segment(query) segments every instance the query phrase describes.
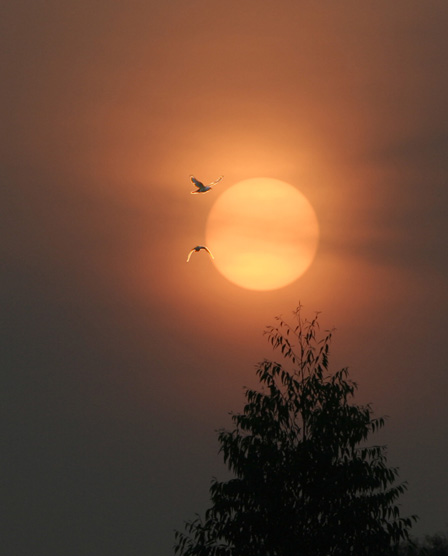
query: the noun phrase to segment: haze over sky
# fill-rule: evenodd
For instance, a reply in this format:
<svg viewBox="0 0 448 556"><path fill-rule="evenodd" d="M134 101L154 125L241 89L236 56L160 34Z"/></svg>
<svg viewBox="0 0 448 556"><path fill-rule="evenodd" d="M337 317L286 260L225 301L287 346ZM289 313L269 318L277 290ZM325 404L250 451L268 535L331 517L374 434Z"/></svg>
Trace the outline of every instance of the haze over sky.
<svg viewBox="0 0 448 556"><path fill-rule="evenodd" d="M242 409L244 385L255 386L255 363L273 355L261 331L280 313L287 317L300 301L309 317L320 309L323 328L336 327L330 364L334 371L346 365L359 385L357 403L372 402L375 414L390 416L383 434L373 441L389 444L389 463L400 467L400 477L410 483L402 513L420 515L415 535L448 529L447 331L448 4L445 0L313 1L214 1L22 0L3 3L0 23L1 97L1 402L2 554L6 556L167 556L172 554L173 530L207 507L211 476L225 477L214 430L230 424L228 412ZM209 257L197 255L186 265L187 251L204 240L207 215L221 192L241 179L265 176L289 182L305 194L317 213L321 237L315 261L303 277L281 290L258 292L240 288L220 275ZM205 196L191 196L190 173L208 182L224 173L225 179Z"/></svg>

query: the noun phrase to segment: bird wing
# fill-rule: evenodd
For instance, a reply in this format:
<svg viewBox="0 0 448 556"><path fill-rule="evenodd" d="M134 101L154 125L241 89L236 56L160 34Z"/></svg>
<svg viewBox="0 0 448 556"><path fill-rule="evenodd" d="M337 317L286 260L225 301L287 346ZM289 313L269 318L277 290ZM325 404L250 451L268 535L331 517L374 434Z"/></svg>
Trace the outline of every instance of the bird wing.
<svg viewBox="0 0 448 556"><path fill-rule="evenodd" d="M224 176L222 174L218 179L208 184L210 186L212 186L218 183L222 180Z"/></svg>
<svg viewBox="0 0 448 556"><path fill-rule="evenodd" d="M199 188L204 186L203 183L198 180L192 175L190 175L190 178L193 183Z"/></svg>
<svg viewBox="0 0 448 556"><path fill-rule="evenodd" d="M195 248L193 248L193 250L192 248L188 254L187 261L188 263L190 259L192 254L195 252Z"/></svg>
<svg viewBox="0 0 448 556"><path fill-rule="evenodd" d="M205 246L201 247L201 248L207 251L213 260L214 258L214 257L210 250Z"/></svg>

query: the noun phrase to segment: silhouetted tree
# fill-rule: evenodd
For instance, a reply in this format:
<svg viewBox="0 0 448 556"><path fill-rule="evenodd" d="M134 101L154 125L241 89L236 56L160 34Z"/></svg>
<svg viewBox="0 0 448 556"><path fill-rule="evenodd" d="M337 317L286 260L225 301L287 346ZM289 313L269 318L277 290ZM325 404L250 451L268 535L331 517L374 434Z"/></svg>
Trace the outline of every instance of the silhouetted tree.
<svg viewBox="0 0 448 556"><path fill-rule="evenodd" d="M267 328L266 333L274 349L279 350L285 359L284 364L265 360L258 365L257 374L262 387L260 391L247 389L245 393L246 403L242 413L233 415L234 430L220 430L219 435L220 450L235 478L223 482L213 479L210 490L212 506L206 511L204 521L199 517L186 523L186 532L176 532L175 552L185 556L355 556L397 554L399 542L407 537L414 518L401 518L397 500L407 487L405 483L396 484L398 469L386 465L386 446L365 445L366 438L384 425L384 418L373 418L370 405L361 406L351 403L357 385L349 379L347 368L333 374L328 373L328 359L331 331L318 339L318 315L311 321L302 318L300 305L294 313L295 319L292 326L278 317L278 326Z"/></svg>

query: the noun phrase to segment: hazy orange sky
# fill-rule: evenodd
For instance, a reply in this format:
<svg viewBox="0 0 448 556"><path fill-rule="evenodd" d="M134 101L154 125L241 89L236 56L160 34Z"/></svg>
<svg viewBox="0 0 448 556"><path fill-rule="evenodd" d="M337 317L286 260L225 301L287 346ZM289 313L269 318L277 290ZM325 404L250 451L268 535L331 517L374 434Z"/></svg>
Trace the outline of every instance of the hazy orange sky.
<svg viewBox="0 0 448 556"><path fill-rule="evenodd" d="M358 402L372 402L376 414L391 416L379 441L389 444L389 463L400 466L400 477L410 483L402 511L420 515L415 534L445 531L448 523L447 285L448 5L445 0L347 1L213 1L23 0L4 4L0 21L1 99L1 188L2 420L3 555L166 556L172 554L173 530L207 507L211 476L225 477L214 429L229 425L228 412L242 409L243 385L255 385L254 364L272 354L262 332L277 314L287 315L301 302L310 318L319 309L323 328L336 328L330 362L334 371L346 365L359 385ZM317 214L321 236L315 261L302 278L282 289L265 292L245 290L224 279L207 256L197 255L186 265L187 251L204 241L207 215L219 195L236 182L261 175L290 183L308 198ZM209 182L224 173L225 179L206 195L192 196L190 174Z"/></svg>

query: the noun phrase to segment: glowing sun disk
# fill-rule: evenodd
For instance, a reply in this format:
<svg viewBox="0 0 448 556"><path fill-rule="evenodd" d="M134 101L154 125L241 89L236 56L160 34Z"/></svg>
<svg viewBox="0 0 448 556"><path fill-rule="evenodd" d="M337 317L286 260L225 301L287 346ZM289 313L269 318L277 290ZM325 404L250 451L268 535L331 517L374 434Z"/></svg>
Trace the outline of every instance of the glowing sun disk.
<svg viewBox="0 0 448 556"><path fill-rule="evenodd" d="M256 290L269 290L286 286L302 275L312 263L317 249L319 230L316 215L308 200L296 189L287 183L279 180L268 178L254 178L239 182L225 191L217 200L211 209L207 222L206 239L215 256L214 262L221 273L232 282L244 288Z"/></svg>

